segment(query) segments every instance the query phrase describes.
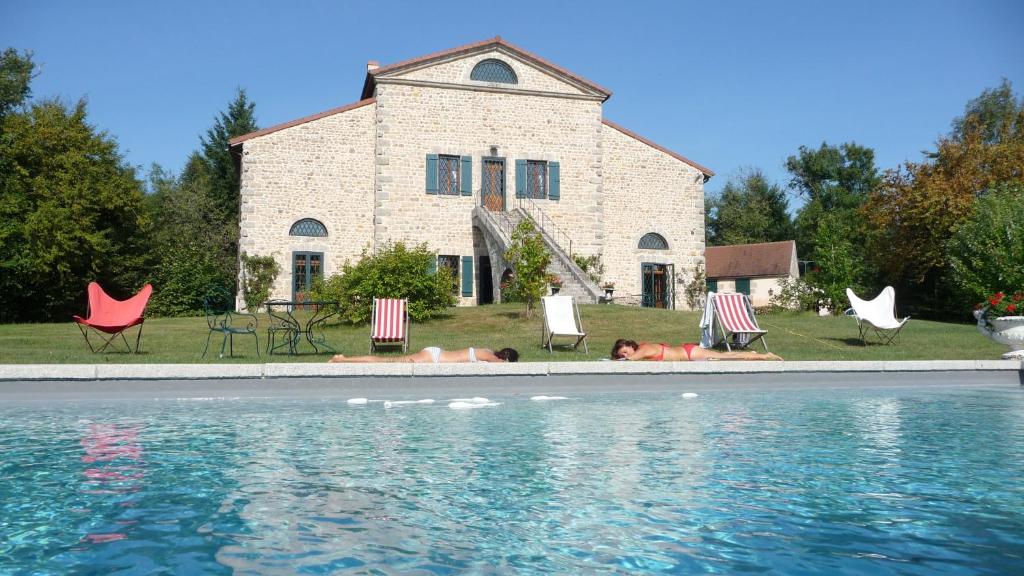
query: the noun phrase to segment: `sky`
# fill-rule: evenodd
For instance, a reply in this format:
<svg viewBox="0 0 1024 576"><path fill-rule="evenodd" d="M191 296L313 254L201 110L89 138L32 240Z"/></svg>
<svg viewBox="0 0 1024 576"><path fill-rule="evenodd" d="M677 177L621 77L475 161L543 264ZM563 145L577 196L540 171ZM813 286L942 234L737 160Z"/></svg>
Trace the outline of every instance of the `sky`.
<svg viewBox="0 0 1024 576"><path fill-rule="evenodd" d="M705 189L713 194L743 169L760 168L770 180L784 186L790 181L783 163L801 147L853 142L873 148L881 170L920 159L972 99L1008 78L1019 95L1024 92L1024 0L931 1L604 1L518 0L510 3L389 1L94 1L0 0L0 46L33 51L38 73L32 85L34 98L58 97L69 103L86 98L89 122L117 140L127 162L145 173L153 163L177 172L240 87L256 105L257 124L264 128L359 100L368 60L387 64L497 36L613 91L604 108L604 117L717 172Z"/></svg>

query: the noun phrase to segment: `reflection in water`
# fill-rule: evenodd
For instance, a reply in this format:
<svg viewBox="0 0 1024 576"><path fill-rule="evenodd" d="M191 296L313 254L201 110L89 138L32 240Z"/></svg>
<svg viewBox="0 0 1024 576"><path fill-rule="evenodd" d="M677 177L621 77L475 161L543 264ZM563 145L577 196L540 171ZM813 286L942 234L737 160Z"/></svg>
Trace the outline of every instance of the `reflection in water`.
<svg viewBox="0 0 1024 576"><path fill-rule="evenodd" d="M85 453L81 457L82 462L93 465L82 471L86 479L82 492L93 495L120 495L138 492L141 488L141 481L145 475L143 464L143 447L139 440L139 434L142 429L142 424L90 423L79 442ZM95 544L101 544L126 539L128 535L121 531L88 532L82 540ZM123 499L116 502L119 507L132 507L132 501ZM134 524L134 521L121 521L120 526Z"/></svg>

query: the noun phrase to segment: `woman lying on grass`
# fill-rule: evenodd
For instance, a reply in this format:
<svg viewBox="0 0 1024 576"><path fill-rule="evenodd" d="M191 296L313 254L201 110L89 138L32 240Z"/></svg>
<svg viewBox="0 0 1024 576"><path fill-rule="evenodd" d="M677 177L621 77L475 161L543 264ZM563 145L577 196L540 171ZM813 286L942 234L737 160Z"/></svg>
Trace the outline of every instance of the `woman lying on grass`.
<svg viewBox="0 0 1024 576"><path fill-rule="evenodd" d="M495 352L486 348L468 348L450 351L445 351L438 347L428 347L416 353L400 356L367 356L347 357L341 354L333 356L328 362L335 363L431 363L498 362L517 362L519 355L515 349L505 348Z"/></svg>
<svg viewBox="0 0 1024 576"><path fill-rule="evenodd" d="M662 343L637 342L632 340L620 339L615 342L610 356L615 360L681 361L720 360L745 360L749 361L766 360L782 361L781 357L771 353L761 353L750 351L719 351L701 348L697 343L685 343L678 346L672 346Z"/></svg>

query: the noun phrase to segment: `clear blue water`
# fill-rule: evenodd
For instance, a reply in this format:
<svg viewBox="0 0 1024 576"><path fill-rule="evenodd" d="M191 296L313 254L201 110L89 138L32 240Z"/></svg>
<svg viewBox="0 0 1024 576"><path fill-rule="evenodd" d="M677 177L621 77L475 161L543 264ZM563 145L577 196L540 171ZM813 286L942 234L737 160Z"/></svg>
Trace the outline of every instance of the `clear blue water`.
<svg viewBox="0 0 1024 576"><path fill-rule="evenodd" d="M538 403L523 397L491 397L502 405L462 412L444 406L350 407L342 401L225 400L0 405L0 573L208 574L225 573L633 573L1024 574L1024 390L947 388L702 393L686 400L677 394L581 395L569 401Z"/></svg>

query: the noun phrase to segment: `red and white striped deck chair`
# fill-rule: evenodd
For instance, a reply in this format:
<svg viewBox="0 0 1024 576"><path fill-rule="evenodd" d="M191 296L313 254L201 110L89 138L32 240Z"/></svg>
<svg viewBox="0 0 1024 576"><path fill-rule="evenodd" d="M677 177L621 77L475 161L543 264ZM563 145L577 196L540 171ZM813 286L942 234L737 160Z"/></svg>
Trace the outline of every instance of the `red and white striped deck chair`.
<svg viewBox="0 0 1024 576"><path fill-rule="evenodd" d="M371 321L370 349L371 353L381 346L401 346L403 353L407 352L409 337L409 322L408 303L407 299L382 299L374 298L373 303Z"/></svg>
<svg viewBox="0 0 1024 576"><path fill-rule="evenodd" d="M714 315L712 332L715 336L715 344L723 342L731 352L733 346L744 349L759 338L767 353L768 349L764 337L767 332L759 327L751 304L748 297L741 293L716 293L711 295L712 306Z"/></svg>

